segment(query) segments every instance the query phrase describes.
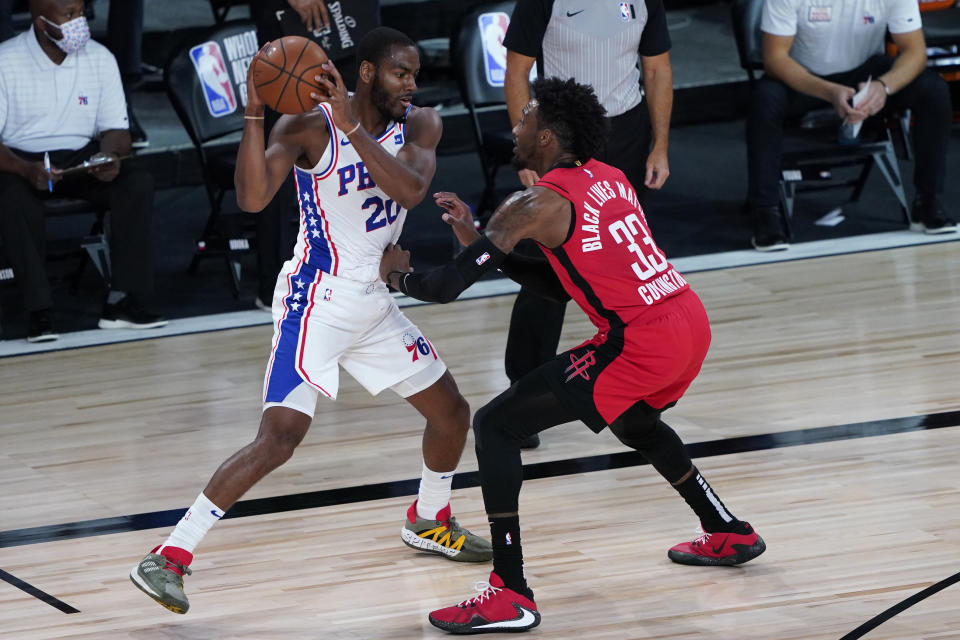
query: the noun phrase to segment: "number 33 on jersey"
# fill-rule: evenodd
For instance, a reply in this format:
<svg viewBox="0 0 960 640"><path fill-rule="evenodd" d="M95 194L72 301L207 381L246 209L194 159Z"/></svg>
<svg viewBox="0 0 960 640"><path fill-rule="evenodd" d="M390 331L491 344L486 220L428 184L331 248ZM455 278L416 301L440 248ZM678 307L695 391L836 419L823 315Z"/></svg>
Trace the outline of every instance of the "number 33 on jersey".
<svg viewBox="0 0 960 640"><path fill-rule="evenodd" d="M588 313L597 326L634 320L650 307L690 288L682 275L674 269L653 239L635 192L620 170L592 159L583 165L557 168L547 173L537 184L557 192L573 204L574 214L570 236L561 246L554 249L542 248L568 292Z"/></svg>

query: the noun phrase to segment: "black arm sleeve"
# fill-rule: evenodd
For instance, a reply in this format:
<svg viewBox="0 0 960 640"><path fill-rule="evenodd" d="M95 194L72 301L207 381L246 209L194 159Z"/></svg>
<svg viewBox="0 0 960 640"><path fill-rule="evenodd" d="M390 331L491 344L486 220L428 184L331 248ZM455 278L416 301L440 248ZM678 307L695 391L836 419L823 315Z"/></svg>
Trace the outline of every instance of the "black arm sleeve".
<svg viewBox="0 0 960 640"><path fill-rule="evenodd" d="M641 35L638 52L641 56L650 57L660 55L669 51L671 47L671 42L668 29L663 0L645 0L648 14L647 22Z"/></svg>
<svg viewBox="0 0 960 640"><path fill-rule="evenodd" d="M512 251L506 258L500 266L500 271L506 276L537 294L552 301L562 303L572 298L563 287L561 282L553 269L545 259L528 257Z"/></svg>
<svg viewBox="0 0 960 640"><path fill-rule="evenodd" d="M467 247L455 258L444 265L423 273L407 273L400 277L399 286L401 292L413 298L427 302L447 303L453 301L467 288L478 280L484 273L499 266L507 256L490 241L487 235L483 235Z"/></svg>
<svg viewBox="0 0 960 640"><path fill-rule="evenodd" d="M504 46L511 51L534 58L539 58L543 39L551 14L554 0L519 0L515 6L503 42Z"/></svg>

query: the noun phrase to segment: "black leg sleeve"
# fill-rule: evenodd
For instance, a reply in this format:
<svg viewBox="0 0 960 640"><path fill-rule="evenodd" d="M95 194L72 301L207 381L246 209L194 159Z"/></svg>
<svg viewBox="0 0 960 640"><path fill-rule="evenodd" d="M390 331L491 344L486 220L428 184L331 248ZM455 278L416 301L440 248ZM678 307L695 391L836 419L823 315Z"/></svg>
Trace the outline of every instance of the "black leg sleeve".
<svg viewBox="0 0 960 640"><path fill-rule="evenodd" d="M655 409L641 401L636 404L610 425L611 432L625 445L639 451L664 478L672 484L676 482L692 468L692 462L681 439L675 431L660 419L662 410Z"/></svg>
<svg viewBox="0 0 960 640"><path fill-rule="evenodd" d="M476 452L485 507L488 514L516 513L518 509L518 498L523 476L519 443L525 438L550 427L577 419L551 391L545 379L538 371L533 371L476 412L473 423Z"/></svg>

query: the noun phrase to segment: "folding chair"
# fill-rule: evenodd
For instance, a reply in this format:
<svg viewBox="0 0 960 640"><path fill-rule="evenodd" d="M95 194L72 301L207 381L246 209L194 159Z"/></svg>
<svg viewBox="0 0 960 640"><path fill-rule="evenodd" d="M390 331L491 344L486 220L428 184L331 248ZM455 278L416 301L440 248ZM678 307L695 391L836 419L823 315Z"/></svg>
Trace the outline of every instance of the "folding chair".
<svg viewBox="0 0 960 640"><path fill-rule="evenodd" d="M246 70L250 60L258 50L255 26L250 21L233 21L209 30L176 51L165 68L164 79L169 98L192 141L198 154L204 183L210 205L210 213L188 269L191 274L195 273L200 259L207 257L223 257L229 274L233 296L239 296L240 266L238 255L253 249L254 237L241 225L227 226L221 216L222 203L226 193L234 188L234 173L239 142L224 141L232 134L242 131L246 86Z"/></svg>

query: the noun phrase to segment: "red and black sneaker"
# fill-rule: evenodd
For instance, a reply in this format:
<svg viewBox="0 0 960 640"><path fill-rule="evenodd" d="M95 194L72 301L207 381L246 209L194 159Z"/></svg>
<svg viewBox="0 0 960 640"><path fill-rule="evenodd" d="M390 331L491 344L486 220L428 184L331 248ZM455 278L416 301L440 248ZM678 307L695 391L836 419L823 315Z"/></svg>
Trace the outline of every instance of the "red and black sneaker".
<svg viewBox="0 0 960 640"><path fill-rule="evenodd" d="M731 566L741 564L753 559L765 551L766 546L763 540L748 523L744 523L748 529L746 534L716 532L711 533L700 530L700 535L692 541L677 544L668 551L668 557L676 563L701 566Z"/></svg>
<svg viewBox="0 0 960 640"><path fill-rule="evenodd" d="M433 611L429 616L429 620L434 626L454 634L472 634L498 632L517 632L529 630L539 625L541 617L533 600L505 587L499 576L491 572L488 582L477 582L476 587L480 594L450 607Z"/></svg>

